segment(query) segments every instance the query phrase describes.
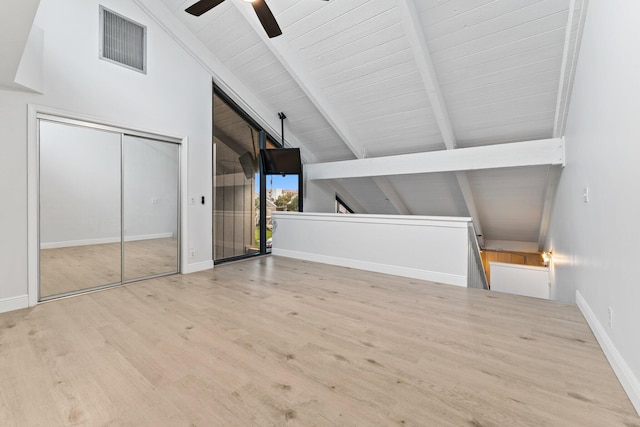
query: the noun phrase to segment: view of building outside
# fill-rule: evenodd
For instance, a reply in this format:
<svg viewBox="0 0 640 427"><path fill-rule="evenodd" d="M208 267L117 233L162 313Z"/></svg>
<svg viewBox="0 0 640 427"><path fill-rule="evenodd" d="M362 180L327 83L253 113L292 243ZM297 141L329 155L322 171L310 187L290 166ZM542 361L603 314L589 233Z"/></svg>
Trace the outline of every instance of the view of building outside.
<svg viewBox="0 0 640 427"><path fill-rule="evenodd" d="M269 175L267 178L267 192L266 196L267 202L266 211L267 245L267 250L270 251L271 246L272 228L272 211L298 211L298 175ZM255 213L255 220L257 225L259 222L259 181L256 186L255 197L256 208ZM259 235L256 233L256 241L259 245Z"/></svg>

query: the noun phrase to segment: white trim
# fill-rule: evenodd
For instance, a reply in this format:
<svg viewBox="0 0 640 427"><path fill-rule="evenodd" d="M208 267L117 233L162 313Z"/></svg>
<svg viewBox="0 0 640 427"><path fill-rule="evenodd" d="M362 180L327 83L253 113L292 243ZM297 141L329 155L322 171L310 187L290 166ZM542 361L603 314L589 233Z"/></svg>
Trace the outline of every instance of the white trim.
<svg viewBox="0 0 640 427"><path fill-rule="evenodd" d="M277 221L279 217L289 220L336 222L362 223L408 225L457 228L467 228L467 224L472 221L470 217L446 217L410 215L411 216L397 215L359 214L348 214L350 215L332 213L294 212L278 211L272 213L273 221Z"/></svg>
<svg viewBox="0 0 640 427"><path fill-rule="evenodd" d="M77 240L71 241L64 241L44 243L39 244L41 249L50 249L80 246L114 243L119 243L121 239L119 235L115 237L92 239ZM134 236L125 236L125 242L147 240L166 238L170 238L174 237L174 232L165 232L167 233L162 233Z"/></svg>
<svg viewBox="0 0 640 427"><path fill-rule="evenodd" d="M598 320L587 302L578 290L576 292L576 302L602 349L609 363L613 369L623 387L636 410L640 415L640 382L613 343L606 332L604 328Z"/></svg>
<svg viewBox="0 0 640 427"><path fill-rule="evenodd" d="M309 164L304 165L304 173L307 180L316 180L418 174L442 172L452 172L526 166L551 165L564 165L564 140L560 138L555 138L453 149L361 159Z"/></svg>
<svg viewBox="0 0 640 427"><path fill-rule="evenodd" d="M0 300L0 313L2 313L21 309L29 307L29 295L25 294L19 296L7 298Z"/></svg>
<svg viewBox="0 0 640 427"><path fill-rule="evenodd" d="M38 264L39 254L39 223L38 219L39 201L38 183L39 179L38 135L37 116L39 107L29 104L28 109L27 150L27 221L27 237L28 249L27 247L28 306L35 306L38 302L38 294L39 268Z"/></svg>
<svg viewBox="0 0 640 427"><path fill-rule="evenodd" d="M214 264L213 260L207 260L209 261L205 261L191 264L186 264L180 273L185 274L189 274L201 271L212 269L214 268Z"/></svg>
<svg viewBox="0 0 640 427"><path fill-rule="evenodd" d="M501 267L508 268L524 270L547 271L549 270L548 267L536 266L525 265L519 264L507 263L491 261L489 262L490 266L496 265Z"/></svg>
<svg viewBox="0 0 640 427"><path fill-rule="evenodd" d="M188 217L189 219L188 212L189 207L188 202L190 195L188 187L188 170L189 142L188 137L184 137L180 146L180 202L180 243L179 241L180 259L179 272L185 274L187 269L188 261Z"/></svg>
<svg viewBox="0 0 640 427"><path fill-rule="evenodd" d="M102 128L105 130L120 133L132 134L134 136L139 136L154 139L162 139L163 141L180 144L185 138L162 130L140 128L131 124L116 122L89 115L75 113L64 110L51 107L34 104L29 104L29 108L35 112L35 118L40 118L47 120L58 121L77 124L85 127L89 124L97 128Z"/></svg>
<svg viewBox="0 0 640 427"><path fill-rule="evenodd" d="M462 275L457 275L397 266L329 256L297 251L283 249L273 248L272 255L304 260L314 262L334 265L368 271L393 275L457 286L467 287L467 277Z"/></svg>

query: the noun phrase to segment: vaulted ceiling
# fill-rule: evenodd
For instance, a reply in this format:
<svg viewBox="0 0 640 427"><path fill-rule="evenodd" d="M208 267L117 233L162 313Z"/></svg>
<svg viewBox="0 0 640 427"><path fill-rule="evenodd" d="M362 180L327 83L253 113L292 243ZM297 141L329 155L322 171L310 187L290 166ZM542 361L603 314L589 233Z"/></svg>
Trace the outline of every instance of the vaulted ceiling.
<svg viewBox="0 0 640 427"><path fill-rule="evenodd" d="M283 35L269 40L249 4L240 0L228 0L198 18L184 12L195 0L135 0L211 71L218 86L277 136L277 111L286 112L286 139L289 145L301 147L305 161L317 169L327 162L355 160L557 138L562 137L586 7L584 0L266 0L283 30ZM471 216L483 241L509 241L542 244L563 159L559 162L512 162L509 158L489 168L466 167L467 163L456 163L438 172L408 173L401 167L385 176L357 176L324 180L362 213ZM474 156L492 156L492 151L474 151Z"/></svg>

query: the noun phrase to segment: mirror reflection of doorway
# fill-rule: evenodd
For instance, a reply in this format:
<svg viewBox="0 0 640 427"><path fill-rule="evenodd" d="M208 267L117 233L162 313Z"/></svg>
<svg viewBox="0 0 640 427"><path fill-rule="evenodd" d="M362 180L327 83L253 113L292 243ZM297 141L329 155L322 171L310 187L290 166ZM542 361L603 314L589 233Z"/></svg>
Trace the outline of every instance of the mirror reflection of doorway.
<svg viewBox="0 0 640 427"><path fill-rule="evenodd" d="M173 142L129 135L120 130L69 121L52 121L40 119L39 124L39 224L40 252L39 264L40 276L39 299L43 300L116 285L148 277L176 273L179 265L179 145Z"/></svg>

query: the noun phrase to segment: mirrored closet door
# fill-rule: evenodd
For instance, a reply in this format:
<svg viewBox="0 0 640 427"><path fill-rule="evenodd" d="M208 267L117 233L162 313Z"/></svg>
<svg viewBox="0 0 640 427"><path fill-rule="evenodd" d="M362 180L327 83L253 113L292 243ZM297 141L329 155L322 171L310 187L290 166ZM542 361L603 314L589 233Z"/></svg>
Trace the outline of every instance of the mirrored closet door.
<svg viewBox="0 0 640 427"><path fill-rule="evenodd" d="M134 136L124 135L123 173L124 187L124 281L150 276L178 271L178 207L179 145Z"/></svg>
<svg viewBox="0 0 640 427"><path fill-rule="evenodd" d="M178 272L179 266L179 145L171 141L129 135L121 130L70 121L52 121L39 119L39 175L40 301L62 296L112 286L140 279Z"/></svg>

